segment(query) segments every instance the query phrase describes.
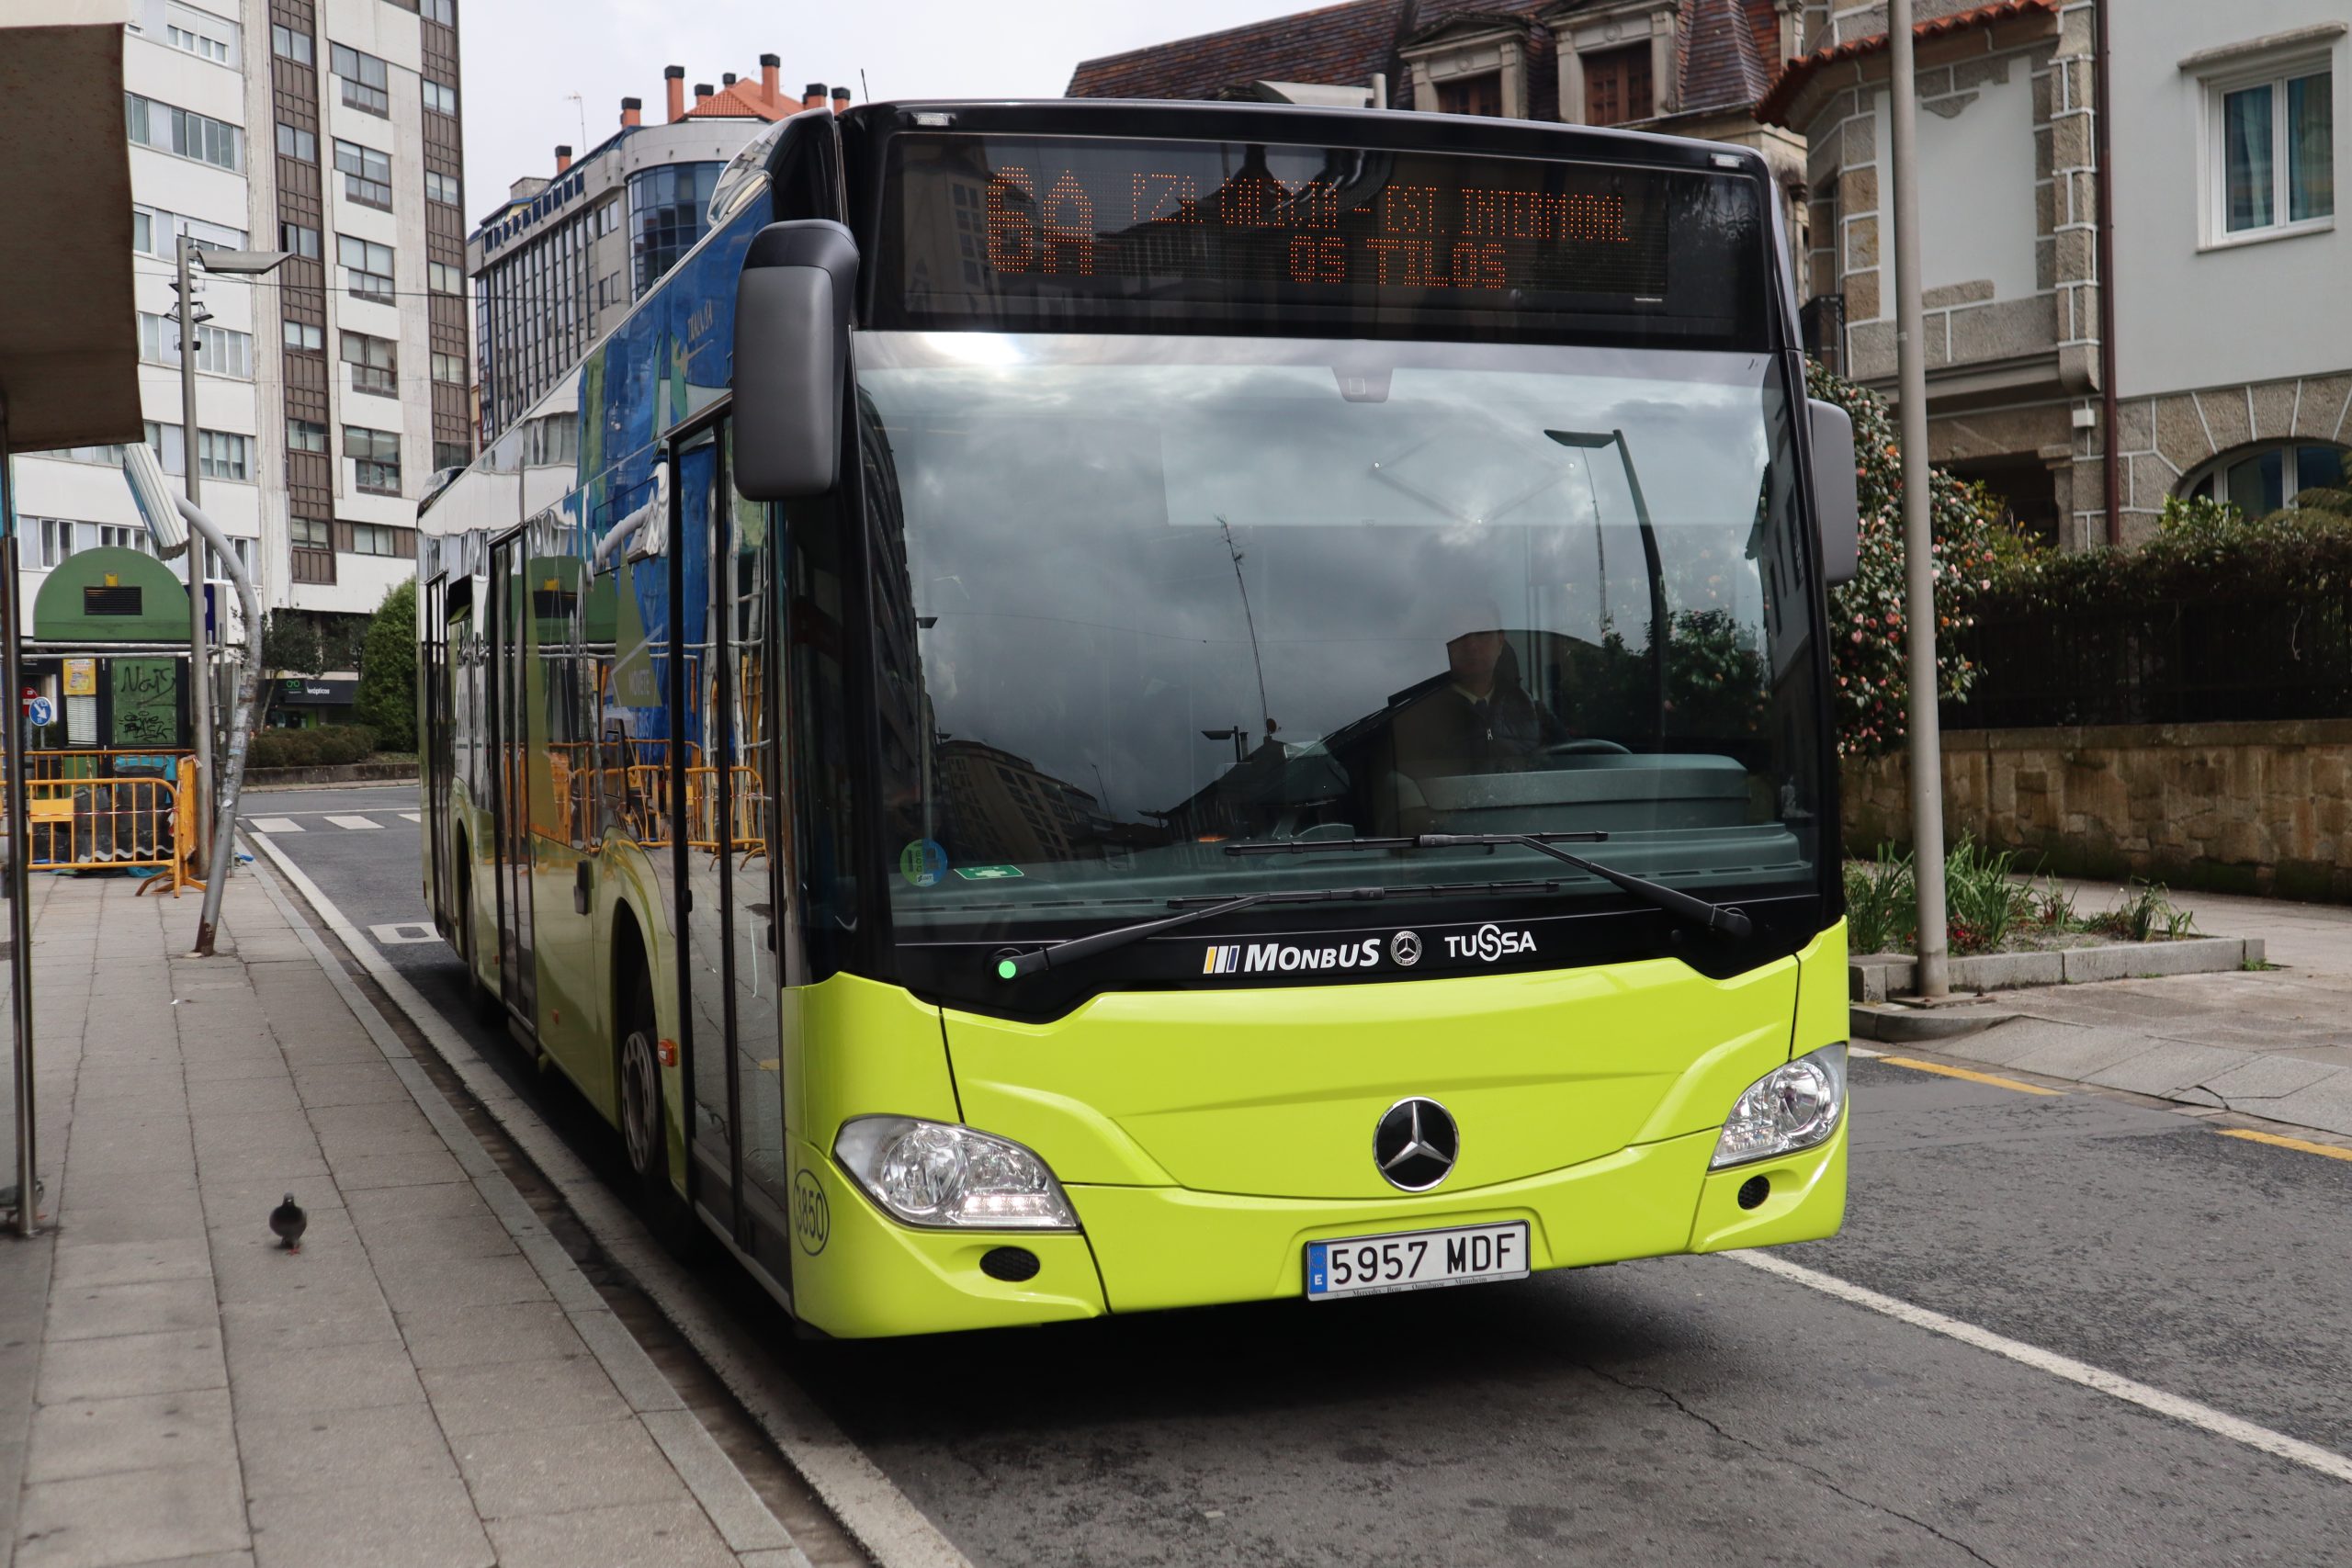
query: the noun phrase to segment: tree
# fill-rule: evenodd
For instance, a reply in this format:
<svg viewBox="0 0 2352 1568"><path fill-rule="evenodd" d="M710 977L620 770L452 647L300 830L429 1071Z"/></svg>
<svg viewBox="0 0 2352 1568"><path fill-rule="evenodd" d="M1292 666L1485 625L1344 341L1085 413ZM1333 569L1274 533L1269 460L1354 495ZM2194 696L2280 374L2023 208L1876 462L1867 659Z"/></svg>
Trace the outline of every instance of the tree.
<svg viewBox="0 0 2352 1568"><path fill-rule="evenodd" d="M360 677L355 706L358 721L375 730L380 750L408 753L416 750L416 592L413 579L391 588L369 622L360 659Z"/></svg>
<svg viewBox="0 0 2352 1568"><path fill-rule="evenodd" d="M1871 757L1900 750L1907 735L1906 606L1900 447L1879 395L1808 364L1808 392L1844 408L1853 420L1860 519L1859 568L1855 579L1829 592L1833 673L1840 755ZM1964 700L1978 670L1954 648L1955 634L1973 624L1973 610L2006 563L2026 556L2034 548L2005 517L2002 505L1980 486L1931 468L1930 517L1936 586L1939 697L1951 701Z"/></svg>

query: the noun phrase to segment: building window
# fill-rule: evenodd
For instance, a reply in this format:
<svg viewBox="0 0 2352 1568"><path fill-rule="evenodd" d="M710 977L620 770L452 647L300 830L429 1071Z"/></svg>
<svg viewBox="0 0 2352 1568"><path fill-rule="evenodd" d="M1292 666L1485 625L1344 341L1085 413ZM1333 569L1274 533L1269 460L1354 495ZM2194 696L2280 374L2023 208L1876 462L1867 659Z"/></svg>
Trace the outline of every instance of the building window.
<svg viewBox="0 0 2352 1568"><path fill-rule="evenodd" d="M459 179L456 176L428 171L425 175L425 192L428 200L453 206L462 206Z"/></svg>
<svg viewBox="0 0 2352 1568"><path fill-rule="evenodd" d="M1653 116L1652 46L1645 42L1633 46L1585 54L1581 60L1586 89L1585 123L1594 126L1608 126L1645 120Z"/></svg>
<svg viewBox="0 0 2352 1568"><path fill-rule="evenodd" d="M322 326L288 319L283 321L284 346L295 352L323 353L323 335Z"/></svg>
<svg viewBox="0 0 2352 1568"><path fill-rule="evenodd" d="M1500 73L1442 81L1437 84L1439 111L1451 114L1498 117L1502 115L1502 85Z"/></svg>
<svg viewBox="0 0 2352 1568"><path fill-rule="evenodd" d="M324 549L332 547L332 525L323 520L296 517L289 519L289 541L294 547Z"/></svg>
<svg viewBox="0 0 2352 1568"><path fill-rule="evenodd" d="M298 418L288 420L287 429L288 450L322 453L327 450L327 429L323 423Z"/></svg>
<svg viewBox="0 0 2352 1568"><path fill-rule="evenodd" d="M398 433L345 425L343 432L345 454L355 461L355 483L361 491L398 496L401 485L401 472Z"/></svg>
<svg viewBox="0 0 2352 1568"><path fill-rule="evenodd" d="M251 378L251 334L201 324L198 328L198 369L206 373L241 378ZM139 318L141 358L152 363L176 367L180 361L178 323L171 318L141 313Z"/></svg>
<svg viewBox="0 0 2352 1568"><path fill-rule="evenodd" d="M340 358L352 368L352 387L357 391L390 397L398 395L395 344L390 340L347 331L340 333Z"/></svg>
<svg viewBox="0 0 2352 1568"><path fill-rule="evenodd" d="M208 479L246 480L252 478L253 436L236 434L200 430L198 434L199 466L202 477Z"/></svg>
<svg viewBox="0 0 2352 1568"><path fill-rule="evenodd" d="M342 83L343 103L361 111L388 118L390 106L388 72L384 61L336 43L330 43L330 69Z"/></svg>
<svg viewBox="0 0 2352 1568"><path fill-rule="evenodd" d="M134 251L168 258L175 256L177 235L186 233L199 250L243 250L248 237L244 231L148 207L133 206Z"/></svg>
<svg viewBox="0 0 2352 1568"><path fill-rule="evenodd" d="M2352 449L2330 443L2279 443L2230 452L2194 473L2181 490L2181 495L2230 502L2250 516L2260 516L2296 505L2301 493L2307 491L2341 491L2346 487L2347 468L2352 468Z"/></svg>
<svg viewBox="0 0 2352 1568"><path fill-rule="evenodd" d="M2324 69L2296 73L2283 71L2268 78L2214 85L2216 236L2232 240L2324 226L2334 214L2332 71Z"/></svg>
<svg viewBox="0 0 2352 1568"><path fill-rule="evenodd" d="M318 154L315 134L310 130L280 123L277 127L277 145L279 155L308 164L316 164Z"/></svg>
<svg viewBox="0 0 2352 1568"><path fill-rule="evenodd" d="M454 117L458 114L458 101L455 88L426 78L422 80L423 107L428 111Z"/></svg>
<svg viewBox="0 0 2352 1568"><path fill-rule="evenodd" d="M463 386L466 382L465 366L461 355L436 351L431 355L431 375L435 381Z"/></svg>
<svg viewBox="0 0 2352 1568"><path fill-rule="evenodd" d="M422 0L420 10L424 19L454 28L454 0Z"/></svg>
<svg viewBox="0 0 2352 1568"><path fill-rule="evenodd" d="M78 525L70 519L40 519L38 536L38 559L34 564L46 569L52 569L63 563L75 550L78 535Z"/></svg>
<svg viewBox="0 0 2352 1568"><path fill-rule="evenodd" d="M242 170L242 133L238 126L137 96L126 94L127 132L131 142L213 164L233 172Z"/></svg>
<svg viewBox="0 0 2352 1568"><path fill-rule="evenodd" d="M351 536L351 552L359 554L387 557L403 557L413 552L407 537L409 530L392 525L355 523L348 525Z"/></svg>
<svg viewBox="0 0 2352 1568"><path fill-rule="evenodd" d="M435 441L433 445L433 460L435 470L467 468L471 463L470 449L466 443Z"/></svg>
<svg viewBox="0 0 2352 1568"><path fill-rule="evenodd" d="M338 235L338 264L346 269L346 288L353 297L390 303L393 297L393 253L390 247L347 235Z"/></svg>
<svg viewBox="0 0 2352 1568"><path fill-rule="evenodd" d="M279 248L299 256L315 259L322 255L322 237L320 229L285 220L280 226Z"/></svg>
<svg viewBox="0 0 2352 1568"><path fill-rule="evenodd" d="M271 31L273 53L307 66L315 66L313 40L309 34L296 31L282 25L273 25Z"/></svg>
<svg viewBox="0 0 2352 1568"><path fill-rule="evenodd" d="M629 177L631 239L635 293L640 296L703 236L709 198L723 164L714 162L662 165Z"/></svg>
<svg viewBox="0 0 2352 1568"><path fill-rule="evenodd" d="M390 211L392 205L390 155L376 149L337 139L333 142L335 168L345 176L345 197L356 203Z"/></svg>
<svg viewBox="0 0 2352 1568"><path fill-rule="evenodd" d="M166 41L170 46L212 62L227 65L236 65L238 28L235 23L175 6L166 22Z"/></svg>
<svg viewBox="0 0 2352 1568"><path fill-rule="evenodd" d="M125 448L121 444L102 446L82 446L42 452L41 457L119 468L124 459Z"/></svg>
<svg viewBox="0 0 2352 1568"><path fill-rule="evenodd" d="M464 289L464 274L462 268L454 265L435 261L428 262L428 288L432 292L462 296Z"/></svg>

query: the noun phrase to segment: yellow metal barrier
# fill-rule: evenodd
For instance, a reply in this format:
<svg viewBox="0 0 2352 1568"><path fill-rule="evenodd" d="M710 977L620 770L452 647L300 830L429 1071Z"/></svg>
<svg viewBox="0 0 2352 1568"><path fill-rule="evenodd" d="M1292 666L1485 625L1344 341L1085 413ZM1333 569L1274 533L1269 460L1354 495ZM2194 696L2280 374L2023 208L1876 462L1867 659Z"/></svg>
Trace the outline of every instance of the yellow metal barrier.
<svg viewBox="0 0 2352 1568"><path fill-rule="evenodd" d="M199 886L187 872L198 829L195 818L194 759L187 755L151 751L51 750L26 753L29 870L155 869L166 874L151 879L151 885L168 886L175 897L185 886ZM119 764L127 757L168 765L171 774L140 773L107 777L95 776L102 763Z"/></svg>

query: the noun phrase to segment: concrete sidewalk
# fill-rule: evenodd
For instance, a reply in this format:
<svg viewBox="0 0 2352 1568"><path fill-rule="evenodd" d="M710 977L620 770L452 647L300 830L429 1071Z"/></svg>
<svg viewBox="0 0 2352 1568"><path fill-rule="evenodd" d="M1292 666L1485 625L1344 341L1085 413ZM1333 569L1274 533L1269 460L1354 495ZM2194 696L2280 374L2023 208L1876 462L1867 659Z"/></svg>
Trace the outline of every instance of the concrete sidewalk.
<svg viewBox="0 0 2352 1568"><path fill-rule="evenodd" d="M2230 1111L2352 1136L2352 908L2222 895L2175 895L2174 902L2195 915L2199 933L2262 939L2275 971L2236 972L2035 988L2001 994L2002 1005L2020 1016L1982 1034L1937 1042L1931 1048L1938 1055ZM2123 890L2112 884L2072 883L2081 910L2113 907Z"/></svg>
<svg viewBox="0 0 2352 1568"><path fill-rule="evenodd" d="M196 902L134 897L134 880L36 877L35 988L42 1166L53 1230L34 1243L0 1242L0 1532L19 1568L89 1568L173 1562L300 1568L562 1564L806 1564L790 1538L401 1043L254 874L241 873L226 895L224 956L188 960ZM289 1190L311 1214L300 1254L277 1249L266 1219Z"/></svg>

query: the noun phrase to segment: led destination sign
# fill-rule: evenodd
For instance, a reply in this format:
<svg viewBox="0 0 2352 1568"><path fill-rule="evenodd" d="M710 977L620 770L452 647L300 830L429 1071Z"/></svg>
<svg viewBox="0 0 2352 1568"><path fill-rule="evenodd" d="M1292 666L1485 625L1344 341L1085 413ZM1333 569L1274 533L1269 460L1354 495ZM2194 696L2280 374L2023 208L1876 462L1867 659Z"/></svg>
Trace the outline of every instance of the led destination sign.
<svg viewBox="0 0 2352 1568"><path fill-rule="evenodd" d="M1629 316L1721 329L1757 290L1737 288L1759 252L1753 182L1691 172L1425 152L1199 142L909 134L894 141L895 301L916 324L1036 325L1140 312L1155 330L1216 330L1202 321L1383 322L1460 331L1478 318Z"/></svg>

